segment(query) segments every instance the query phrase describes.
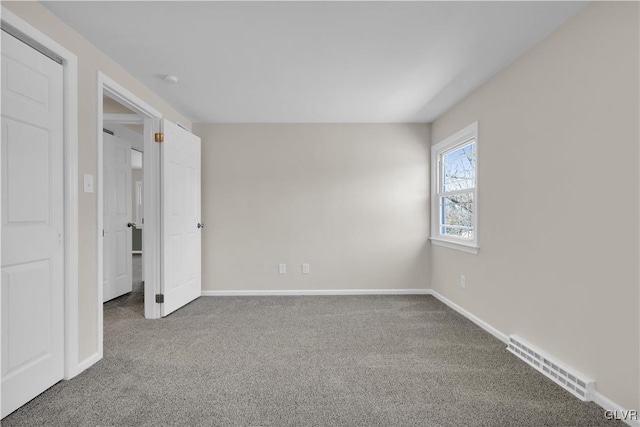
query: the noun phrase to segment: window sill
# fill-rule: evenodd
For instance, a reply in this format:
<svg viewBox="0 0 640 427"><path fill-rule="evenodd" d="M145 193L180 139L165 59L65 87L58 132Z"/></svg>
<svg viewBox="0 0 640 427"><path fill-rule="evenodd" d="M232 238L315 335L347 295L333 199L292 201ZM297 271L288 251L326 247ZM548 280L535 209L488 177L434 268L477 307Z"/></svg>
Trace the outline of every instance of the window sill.
<svg viewBox="0 0 640 427"><path fill-rule="evenodd" d="M479 247L477 246L465 244L437 238L430 237L430 240L433 245L441 246L477 255L479 252Z"/></svg>

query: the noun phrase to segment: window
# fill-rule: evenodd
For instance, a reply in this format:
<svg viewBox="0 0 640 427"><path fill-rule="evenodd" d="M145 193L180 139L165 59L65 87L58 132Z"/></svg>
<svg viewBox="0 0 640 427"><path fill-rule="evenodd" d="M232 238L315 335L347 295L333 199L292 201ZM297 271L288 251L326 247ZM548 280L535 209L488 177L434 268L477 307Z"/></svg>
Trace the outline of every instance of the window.
<svg viewBox="0 0 640 427"><path fill-rule="evenodd" d="M448 138L432 147L432 213L431 240L433 244L445 246L473 253L478 253L477 235L477 121Z"/></svg>

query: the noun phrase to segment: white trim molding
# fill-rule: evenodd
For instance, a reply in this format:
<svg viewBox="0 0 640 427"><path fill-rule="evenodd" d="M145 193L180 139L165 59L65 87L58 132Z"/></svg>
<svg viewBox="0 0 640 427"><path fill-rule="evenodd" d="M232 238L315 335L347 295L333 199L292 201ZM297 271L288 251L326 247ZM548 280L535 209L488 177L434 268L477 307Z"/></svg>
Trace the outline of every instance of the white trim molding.
<svg viewBox="0 0 640 427"><path fill-rule="evenodd" d="M160 156L159 147L153 141L153 133L159 130L159 124L162 117L161 113L127 89L100 71L97 71L97 95L96 99L97 129L97 168L98 172L97 201L98 205L97 214L97 265L98 269L97 292L98 312L96 322L98 337L98 361L103 355L103 240L102 231L104 227L103 220L104 198L103 181L104 170L103 135L104 120L103 109L103 99L105 95L141 115L144 126L144 144L143 169L145 186L147 190L144 194L145 216L145 231L143 235L143 244L145 248L144 273L144 294L145 318L154 319L160 318L159 306L155 302L155 295L160 292L160 259L159 254L160 230L159 205L160 193L159 178Z"/></svg>
<svg viewBox="0 0 640 427"><path fill-rule="evenodd" d="M612 401L600 393L596 390L592 394L592 401L597 404L603 408L607 411L611 411L618 416L623 416L621 415L625 413L629 413L622 406ZM620 420L629 426L634 427L640 427L640 419L633 420L629 419ZM640 412L640 407L636 410Z"/></svg>
<svg viewBox="0 0 640 427"><path fill-rule="evenodd" d="M428 293L449 307L465 317L507 345L509 341L509 336L460 306L435 291L429 288ZM596 383L596 389L592 394L592 401L600 406L607 411L612 411L619 416L624 413L625 409L620 405L611 400L597 391L597 381ZM625 420L623 422L632 427L640 427L640 420Z"/></svg>
<svg viewBox="0 0 640 427"><path fill-rule="evenodd" d="M102 359L102 356L97 352L96 352L81 362L78 366L79 373L80 373L87 369Z"/></svg>
<svg viewBox="0 0 640 427"><path fill-rule="evenodd" d="M4 7L1 7L1 20L3 24L12 27L18 34L22 34L56 55L62 60L63 72L63 84L64 102L63 106L64 160L64 238L65 245L64 264L64 306L65 337L64 350L64 379L71 379L84 370L79 362L79 345L78 260L78 61L76 55Z"/></svg>
<svg viewBox="0 0 640 427"><path fill-rule="evenodd" d="M479 246L472 246L464 244L461 244L450 241L432 237L429 238L429 239L433 245L445 247L477 255L479 252Z"/></svg>
<svg viewBox="0 0 640 427"><path fill-rule="evenodd" d="M430 295L432 290L424 289L330 289L326 290L202 290L202 296L319 296L356 295Z"/></svg>
<svg viewBox="0 0 640 427"><path fill-rule="evenodd" d="M431 221L430 240L432 244L446 247L477 255L479 248L478 235L478 164L478 146L478 122L476 121L447 138L431 147ZM472 204L474 208L472 212L472 223L473 239L467 239L451 235L442 234L440 230L443 226L441 216L442 212L441 205L441 198L458 194L464 194L473 193ZM475 144L475 171L473 188L445 191L442 180L443 160L444 156L462 147Z"/></svg>
<svg viewBox="0 0 640 427"><path fill-rule="evenodd" d="M452 309L465 317L492 335L507 345L509 341L508 335L500 331L488 323L479 318L460 306L433 290L430 290L430 294L443 303Z"/></svg>

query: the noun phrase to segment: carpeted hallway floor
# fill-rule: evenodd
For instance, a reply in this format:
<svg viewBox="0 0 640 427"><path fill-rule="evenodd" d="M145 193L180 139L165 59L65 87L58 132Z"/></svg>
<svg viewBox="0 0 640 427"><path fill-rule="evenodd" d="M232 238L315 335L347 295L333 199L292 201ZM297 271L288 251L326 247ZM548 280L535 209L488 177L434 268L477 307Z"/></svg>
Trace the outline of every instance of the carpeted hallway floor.
<svg viewBox="0 0 640 427"><path fill-rule="evenodd" d="M202 297L163 320L149 321L143 318L141 292L136 292L105 304L104 359L71 381L62 381L2 421L3 427L44 425L59 426L375 426L614 426L623 424L604 420L603 409L592 403L583 403L508 353L503 344L431 296Z"/></svg>

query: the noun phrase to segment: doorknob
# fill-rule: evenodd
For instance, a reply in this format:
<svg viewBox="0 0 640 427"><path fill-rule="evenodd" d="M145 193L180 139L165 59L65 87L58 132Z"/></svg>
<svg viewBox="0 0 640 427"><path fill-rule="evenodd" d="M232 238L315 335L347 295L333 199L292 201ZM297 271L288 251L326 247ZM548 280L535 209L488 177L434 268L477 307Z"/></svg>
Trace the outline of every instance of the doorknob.
<svg viewBox="0 0 640 427"><path fill-rule="evenodd" d="M203 223L198 223L197 225L198 229L201 229L205 227L205 224Z"/></svg>
<svg viewBox="0 0 640 427"><path fill-rule="evenodd" d="M136 224L131 222L130 221L127 225L127 227L132 228L130 227L137 228Z"/></svg>

